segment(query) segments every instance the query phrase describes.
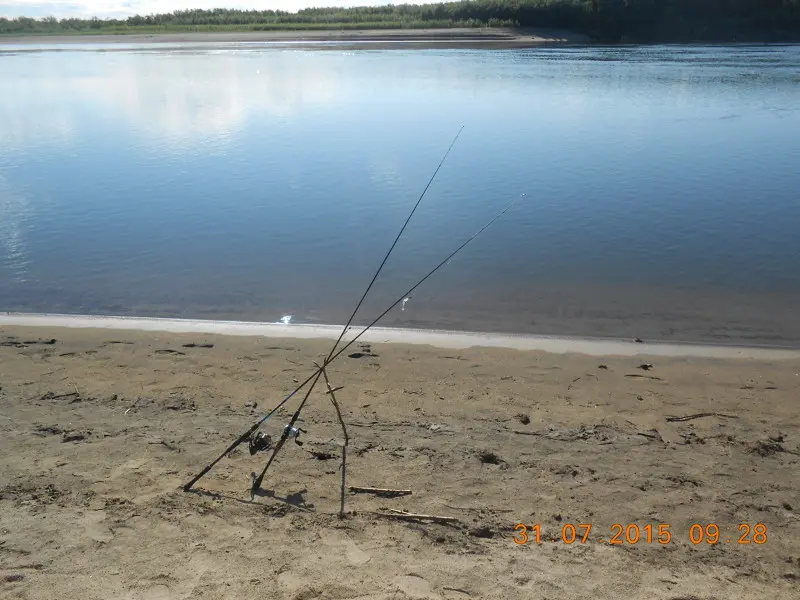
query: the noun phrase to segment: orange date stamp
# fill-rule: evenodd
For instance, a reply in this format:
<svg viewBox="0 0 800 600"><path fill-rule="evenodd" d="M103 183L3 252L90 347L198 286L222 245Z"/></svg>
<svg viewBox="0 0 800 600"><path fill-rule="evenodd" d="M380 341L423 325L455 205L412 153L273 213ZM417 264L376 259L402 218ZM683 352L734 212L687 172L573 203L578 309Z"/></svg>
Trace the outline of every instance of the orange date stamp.
<svg viewBox="0 0 800 600"><path fill-rule="evenodd" d="M693 545L735 544L740 545L756 544L761 545L767 542L767 526L762 523L751 524L741 523L735 529L731 526L721 527L714 523L703 524L695 523L689 526L688 530L675 534L670 524L661 523L640 525L633 523L625 525L618 523L612 524L606 535L592 536L593 528L591 524L583 523L566 523L562 525L559 532L547 534L543 533L541 524L531 525L520 523L514 527L513 542L518 545L535 544L562 543L567 545L578 544L597 543L613 545L656 544L667 545L678 539L688 540Z"/></svg>

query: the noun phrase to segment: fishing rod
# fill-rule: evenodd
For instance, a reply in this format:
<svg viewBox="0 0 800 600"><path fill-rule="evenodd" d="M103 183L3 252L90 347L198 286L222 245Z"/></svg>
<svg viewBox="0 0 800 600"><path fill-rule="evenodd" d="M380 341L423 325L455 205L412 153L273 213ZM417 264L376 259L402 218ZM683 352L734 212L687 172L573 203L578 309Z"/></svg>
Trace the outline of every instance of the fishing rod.
<svg viewBox="0 0 800 600"><path fill-rule="evenodd" d="M287 425L283 430L282 434L264 468L258 477L253 478L251 489L251 501L259 489L267 471L288 438L293 435L296 441L300 433L294 426L309 397L325 368L329 364L338 345L348 330L355 316L378 277L418 207L432 184L450 152L465 128L462 126L446 151L406 219L397 235L365 290L350 317L337 338L323 364L317 371L304 397Z"/></svg>
<svg viewBox="0 0 800 600"><path fill-rule="evenodd" d="M313 379L318 378L325 367L335 360L405 298L414 291L454 257L459 252L513 207L526 194L522 195L513 201L465 241L436 266L432 269L410 289L403 294L353 338L341 348L326 362L305 380L293 391L259 421L258 421L232 444L216 459L201 471L197 476L184 486L184 491L190 491L192 486L217 464L224 457L255 432L258 427L285 404L293 396ZM263 482L263 472L261 478Z"/></svg>
<svg viewBox="0 0 800 600"><path fill-rule="evenodd" d="M192 486L217 464L221 459L250 437L262 423L283 406L293 396L313 379L318 378L325 367L335 360L405 298L414 291L454 257L458 253L513 207L526 194L522 194L497 214L430 271L411 288L403 294L353 338L341 348L326 362L313 373L266 415L243 434L216 459L201 471L197 476L184 486L184 491L190 491ZM265 473L265 469L259 482L259 487Z"/></svg>
<svg viewBox="0 0 800 600"><path fill-rule="evenodd" d="M314 378L315 383L328 365L346 350L404 299L408 296L455 256L459 252L513 207L525 195L524 193L513 201L465 241L385 310L336 353L331 356L309 379ZM284 430L281 438L260 475L253 479L251 490L251 498L254 497L262 482L265 475L275 456L290 435L299 435L299 431L295 429L294 425L299 417L301 411L310 394L309 390L298 408L294 413L290 422Z"/></svg>
<svg viewBox="0 0 800 600"><path fill-rule="evenodd" d="M251 436L266 421L301 389L311 381L311 385L302 401L297 413L298 415L314 388L324 367L331 361L331 357L352 323L355 316L375 282L414 214L464 129L462 125L431 176L404 223L391 246L387 252L351 315L329 353L321 368L300 384L274 408L230 445L219 457L210 463L188 483L183 486L183 490L187 492L223 458ZM264 470L265 473L276 453L284 443L290 429L284 429L284 432ZM264 472L258 480L259 486L264 477ZM297 417L293 417L291 425L296 421Z"/></svg>

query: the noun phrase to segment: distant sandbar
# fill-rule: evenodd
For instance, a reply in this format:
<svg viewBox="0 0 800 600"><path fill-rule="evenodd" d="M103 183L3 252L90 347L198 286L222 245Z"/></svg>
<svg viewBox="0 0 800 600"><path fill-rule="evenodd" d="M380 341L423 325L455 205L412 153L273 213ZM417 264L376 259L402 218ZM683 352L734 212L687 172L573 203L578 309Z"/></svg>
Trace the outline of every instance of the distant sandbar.
<svg viewBox="0 0 800 600"><path fill-rule="evenodd" d="M290 44L299 46L344 48L351 49L428 48L455 48L500 49L535 47L546 45L585 44L589 42L588 36L573 32L547 29L471 28L454 28L450 29L346 30L256 31L228 32L178 32L151 34L49 35L33 35L0 37L0 44L50 45L75 44L142 44L165 43L199 45L210 43L259 43Z"/></svg>

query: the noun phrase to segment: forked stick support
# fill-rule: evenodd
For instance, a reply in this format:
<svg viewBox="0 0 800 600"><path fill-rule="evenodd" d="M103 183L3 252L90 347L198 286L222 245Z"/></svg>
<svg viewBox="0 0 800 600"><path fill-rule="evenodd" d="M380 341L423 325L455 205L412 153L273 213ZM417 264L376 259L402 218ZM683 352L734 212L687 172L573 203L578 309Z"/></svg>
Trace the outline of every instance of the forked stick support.
<svg viewBox="0 0 800 600"><path fill-rule="evenodd" d="M341 412L340 407L334 393L344 387L332 388L325 368L320 366L315 362L314 364L322 371L328 391L326 393L330 398L336 412L338 420L342 429L344 440L342 448L341 483L340 492L340 506L339 517L344 519L345 509L346 470L346 461L347 449L349 442L349 436Z"/></svg>

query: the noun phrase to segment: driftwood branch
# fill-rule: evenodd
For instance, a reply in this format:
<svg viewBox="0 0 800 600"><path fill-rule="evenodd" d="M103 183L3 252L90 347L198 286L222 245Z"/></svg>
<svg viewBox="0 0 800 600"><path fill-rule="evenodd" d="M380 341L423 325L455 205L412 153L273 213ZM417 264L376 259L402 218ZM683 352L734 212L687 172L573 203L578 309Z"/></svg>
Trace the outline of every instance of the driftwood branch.
<svg viewBox="0 0 800 600"><path fill-rule="evenodd" d="M370 512L370 514L389 518L393 518L403 520L428 520L438 522L459 522L458 518L454 517L409 513L397 510L389 509L393 512L383 513L385 512Z"/></svg>
<svg viewBox="0 0 800 600"><path fill-rule="evenodd" d="M397 496L410 495L412 494L412 490L366 487L354 486L350 486L349 490L354 493L370 493L382 496Z"/></svg>
<svg viewBox="0 0 800 600"><path fill-rule="evenodd" d="M721 417L726 418L739 418L735 415L729 415L720 413L712 412L704 412L685 416L667 416L665 421L672 422L683 422L699 418L713 416Z"/></svg>

